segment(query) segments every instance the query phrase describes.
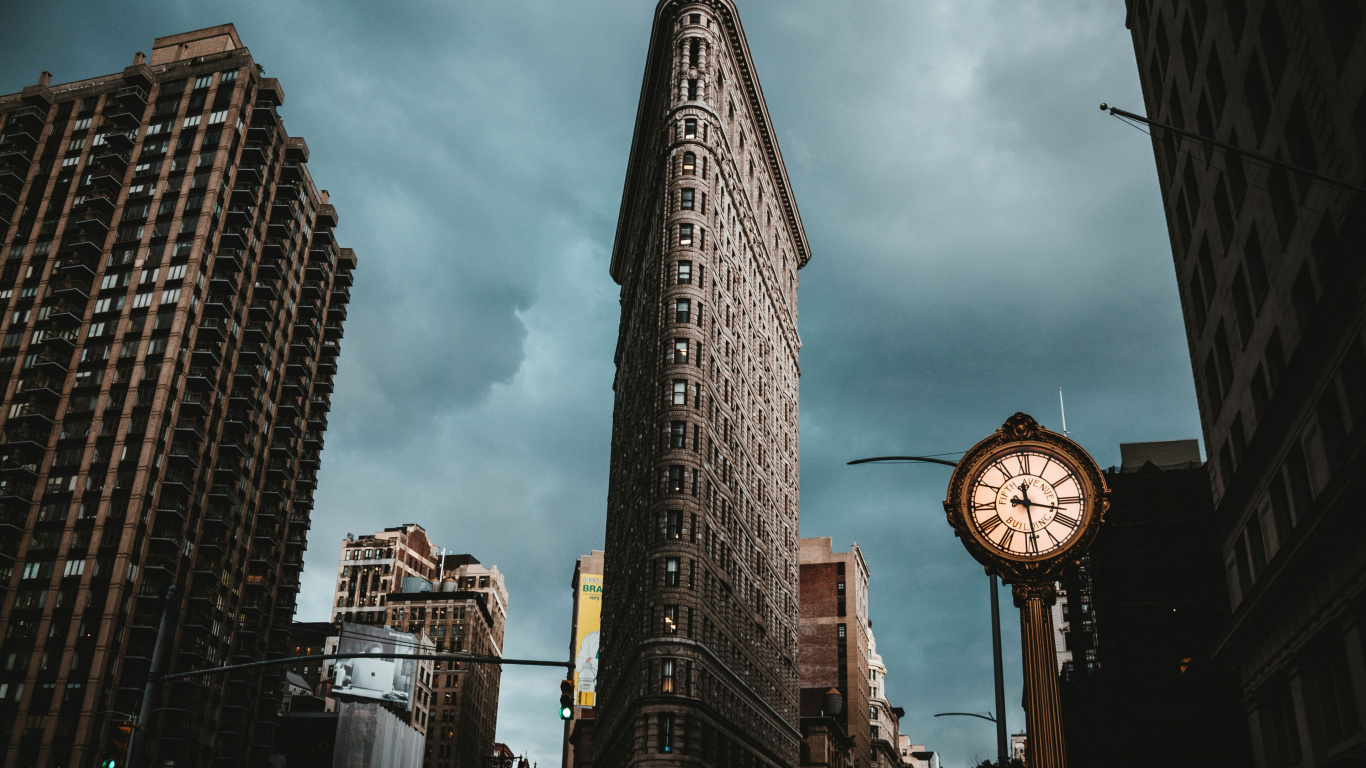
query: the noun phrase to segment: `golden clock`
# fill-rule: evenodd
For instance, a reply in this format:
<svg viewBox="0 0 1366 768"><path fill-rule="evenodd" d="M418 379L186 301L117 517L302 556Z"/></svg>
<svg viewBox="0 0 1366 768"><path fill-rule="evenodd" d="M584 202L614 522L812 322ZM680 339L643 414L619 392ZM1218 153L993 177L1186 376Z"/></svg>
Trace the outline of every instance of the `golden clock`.
<svg viewBox="0 0 1366 768"><path fill-rule="evenodd" d="M958 462L944 504L949 521L972 555L990 571L1001 575L1008 583L1050 577L1067 564L1079 558L1095 536L1108 506L1108 492L1103 475L1089 455L1069 438L1042 428L1030 417L1018 412L993 434L975 446Z"/></svg>

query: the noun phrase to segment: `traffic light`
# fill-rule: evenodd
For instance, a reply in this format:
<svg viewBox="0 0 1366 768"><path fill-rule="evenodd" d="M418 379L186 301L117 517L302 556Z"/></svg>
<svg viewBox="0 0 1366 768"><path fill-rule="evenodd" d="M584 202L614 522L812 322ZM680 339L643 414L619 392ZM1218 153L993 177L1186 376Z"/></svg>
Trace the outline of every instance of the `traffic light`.
<svg viewBox="0 0 1366 768"><path fill-rule="evenodd" d="M573 695L574 683L572 679L566 679L561 682L560 687L561 693L560 698L559 713L561 720L570 720L573 714L574 697Z"/></svg>
<svg viewBox="0 0 1366 768"><path fill-rule="evenodd" d="M100 768L118 768L119 761L115 758L110 758L105 760L100 763Z"/></svg>

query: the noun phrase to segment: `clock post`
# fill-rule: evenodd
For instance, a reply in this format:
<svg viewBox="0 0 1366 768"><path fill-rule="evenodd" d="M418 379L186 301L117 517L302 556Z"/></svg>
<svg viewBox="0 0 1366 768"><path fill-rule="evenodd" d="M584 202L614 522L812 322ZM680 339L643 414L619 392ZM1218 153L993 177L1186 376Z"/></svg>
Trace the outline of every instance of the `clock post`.
<svg viewBox="0 0 1366 768"><path fill-rule="evenodd" d="M1043 428L1026 414L1016 412L1001 428L968 451L956 465L944 504L949 523L972 556L1012 587L1014 602L1020 610L1025 709L1027 724L1027 763L1033 768L1066 768L1051 608L1056 599L1055 582L1063 569L1079 560L1095 537L1109 505L1108 488L1097 464L1081 447L1067 437Z"/></svg>

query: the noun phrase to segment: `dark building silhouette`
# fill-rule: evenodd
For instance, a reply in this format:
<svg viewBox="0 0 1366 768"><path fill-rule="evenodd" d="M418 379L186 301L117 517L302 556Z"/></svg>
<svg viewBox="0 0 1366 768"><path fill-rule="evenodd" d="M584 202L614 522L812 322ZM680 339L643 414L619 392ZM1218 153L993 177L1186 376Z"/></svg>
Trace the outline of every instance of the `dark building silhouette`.
<svg viewBox="0 0 1366 768"><path fill-rule="evenodd" d="M1198 443L1192 440L1122 445L1123 464L1106 472L1113 502L1101 534L1081 563L1064 574L1059 601L1063 606L1060 628L1068 649L1061 664L1060 687L1069 760L1076 765L1145 766L1159 753L1164 763L1175 766L1251 765L1247 724L1240 707L1237 681L1229 668L1210 658L1210 649L1230 616L1207 472L1200 460Z"/></svg>
<svg viewBox="0 0 1366 768"><path fill-rule="evenodd" d="M729 0L661 1L656 10L610 271L622 290L605 548L604 595L593 748L598 768L645 764L795 765L798 757L798 401L797 270L808 261L808 246L735 5Z"/></svg>
<svg viewBox="0 0 1366 768"><path fill-rule="evenodd" d="M1216 660L1238 669L1252 742L1260 766L1321 766L1366 760L1366 664L1361 627L1366 586L1366 540L1359 533L1366 488L1366 281L1366 195L1285 167L1154 128L1153 141L1182 300L1211 474L1219 541L1233 614L1212 645ZM1366 7L1350 0L1175 0L1126 2L1149 117L1360 187L1366 184Z"/></svg>
<svg viewBox="0 0 1366 768"><path fill-rule="evenodd" d="M0 765L88 766L122 754L117 725L139 709L167 588L178 588L169 610L168 671L286 657L332 383L355 256L335 243L336 211L310 178L305 140L286 134L277 111L285 96L278 81L264 77L230 24L155 40L150 60L137 53L131 66L108 75L54 86L48 73L20 93L0 97L0 392ZM146 765L245 766L268 760L285 670L273 667L168 684L144 724Z"/></svg>

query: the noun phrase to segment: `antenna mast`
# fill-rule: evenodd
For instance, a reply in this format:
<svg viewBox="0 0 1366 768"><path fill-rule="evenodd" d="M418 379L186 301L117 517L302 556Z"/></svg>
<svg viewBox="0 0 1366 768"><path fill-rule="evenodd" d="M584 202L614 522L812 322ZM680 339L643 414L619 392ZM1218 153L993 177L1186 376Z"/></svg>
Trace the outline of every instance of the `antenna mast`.
<svg viewBox="0 0 1366 768"><path fill-rule="evenodd" d="M1063 433L1065 437L1070 437L1070 433L1067 431L1065 412L1065 405L1063 397L1063 391L1062 387L1058 387L1059 393L1061 416L1062 417Z"/></svg>

